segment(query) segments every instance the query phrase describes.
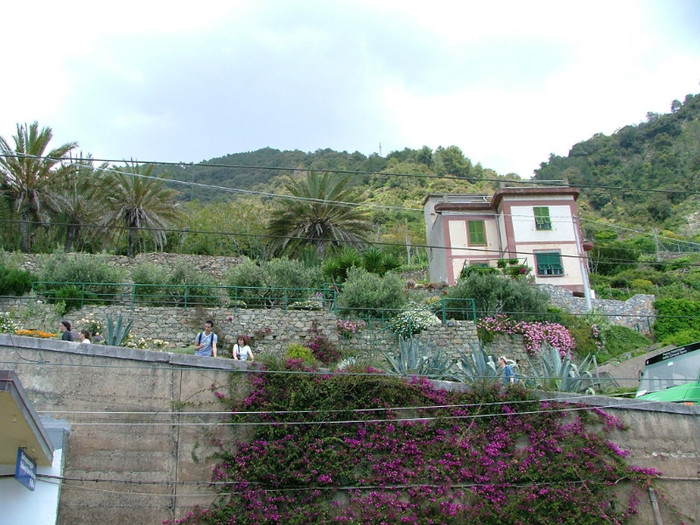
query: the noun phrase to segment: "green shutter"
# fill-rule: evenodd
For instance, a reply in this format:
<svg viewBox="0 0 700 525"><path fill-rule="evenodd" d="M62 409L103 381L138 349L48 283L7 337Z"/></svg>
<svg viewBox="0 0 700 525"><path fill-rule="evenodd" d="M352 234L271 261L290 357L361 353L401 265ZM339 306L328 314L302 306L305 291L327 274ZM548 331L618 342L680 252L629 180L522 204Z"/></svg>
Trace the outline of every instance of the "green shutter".
<svg viewBox="0 0 700 525"><path fill-rule="evenodd" d="M547 252L545 253L535 253L537 268L537 275L543 276L552 275L554 276L559 275L563 275L563 269L560 252Z"/></svg>
<svg viewBox="0 0 700 525"><path fill-rule="evenodd" d="M484 221L470 220L468 223L469 245L486 245L485 234Z"/></svg>
<svg viewBox="0 0 700 525"><path fill-rule="evenodd" d="M534 212L536 228L538 230L552 230L552 225L549 213L549 207L533 207Z"/></svg>

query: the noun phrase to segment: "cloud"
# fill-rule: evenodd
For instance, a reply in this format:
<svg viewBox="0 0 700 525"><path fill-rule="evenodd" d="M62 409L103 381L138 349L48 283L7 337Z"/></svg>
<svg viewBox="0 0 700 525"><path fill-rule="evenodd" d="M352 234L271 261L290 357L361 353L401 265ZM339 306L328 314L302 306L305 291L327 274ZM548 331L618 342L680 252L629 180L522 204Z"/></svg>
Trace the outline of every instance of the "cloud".
<svg viewBox="0 0 700 525"><path fill-rule="evenodd" d="M570 2L540 1L459 2L435 0L428 5L414 0L274 1L204 1L193 4L130 1L106 5L82 2L7 5L7 20L32 20L30 33L25 23L8 24L0 39L5 49L14 50L21 41L22 53L14 53L13 81L0 84L4 104L0 132L5 138L14 133L15 123L36 120L53 128L56 144L75 140L98 157L191 162L264 147L310 151L322 148L370 153L411 147L458 145L470 159L502 173L515 172L526 177L553 152L564 156L572 145L598 132L611 133L617 128L643 120L647 111L667 112L672 100L698 91L700 44L696 29L700 11L692 0L663 4L642 0Z"/></svg>

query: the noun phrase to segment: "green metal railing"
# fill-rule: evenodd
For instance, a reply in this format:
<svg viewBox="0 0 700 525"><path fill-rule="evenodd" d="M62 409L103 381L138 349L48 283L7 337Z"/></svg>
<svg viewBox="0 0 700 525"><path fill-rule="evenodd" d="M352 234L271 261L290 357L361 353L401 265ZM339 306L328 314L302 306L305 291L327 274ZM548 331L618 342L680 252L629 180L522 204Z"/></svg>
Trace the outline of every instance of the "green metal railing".
<svg viewBox="0 0 700 525"><path fill-rule="evenodd" d="M190 307L227 307L235 309L241 308L276 308L305 310L326 309L337 312L337 288L332 287L316 288L295 288L251 287L211 285L118 283L98 283L37 281L32 284L32 291L50 301L62 300L79 307L89 304L128 304L131 310L137 305Z"/></svg>
<svg viewBox="0 0 700 525"><path fill-rule="evenodd" d="M380 311L365 309L340 307L338 303L338 286L326 285L321 288L249 287L220 285L176 284L108 283L69 282L35 281L32 286L33 292L49 301L64 301L77 308L90 304L123 304L134 310L136 305L157 306L174 306L186 309L192 307L220 307L231 308L235 311L241 308L263 309L268 308L280 308L285 310L326 310L355 319L361 319L383 327L398 313L406 309L388 309ZM432 309L444 324L452 320L471 320L476 322L476 307L473 299L440 297L440 304Z"/></svg>

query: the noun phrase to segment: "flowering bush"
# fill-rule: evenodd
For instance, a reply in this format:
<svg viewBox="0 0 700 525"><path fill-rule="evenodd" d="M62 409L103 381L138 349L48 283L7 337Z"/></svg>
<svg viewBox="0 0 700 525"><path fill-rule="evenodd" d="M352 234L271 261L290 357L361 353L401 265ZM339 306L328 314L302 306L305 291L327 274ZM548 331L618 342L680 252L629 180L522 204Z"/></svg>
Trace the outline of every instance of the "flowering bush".
<svg viewBox="0 0 700 525"><path fill-rule="evenodd" d="M168 342L164 340L152 338L146 338L142 337L137 339L130 334L129 333L123 346L131 348L157 350L161 351L165 349L169 346Z"/></svg>
<svg viewBox="0 0 700 525"><path fill-rule="evenodd" d="M20 327L18 323L11 317L9 312L2 312L0 315L0 333L15 333Z"/></svg>
<svg viewBox="0 0 700 525"><path fill-rule="evenodd" d="M99 322L92 317L92 314L87 317L79 320L73 324L77 327L82 327L90 331L93 336L99 336L102 334L103 328L100 322Z"/></svg>
<svg viewBox="0 0 700 525"><path fill-rule="evenodd" d="M364 330L366 326L366 322L362 320L346 320L338 319L336 324L339 335L344 338L349 339L355 334L360 333Z"/></svg>
<svg viewBox="0 0 700 525"><path fill-rule="evenodd" d="M477 329L483 341L482 335L498 333L510 335L518 334L523 336L526 351L531 355L535 355L539 350L541 346L545 342L558 349L562 358L570 353L576 346L576 342L567 328L560 324L547 322L528 322L524 321L516 322L503 315L498 315L494 317L487 317L478 321Z"/></svg>
<svg viewBox="0 0 700 525"><path fill-rule="evenodd" d="M659 472L647 471L626 463L627 452L608 439L609 430L623 428L620 421L598 409L572 411L569 405L538 401L520 387L502 391L497 387L468 392L452 392L436 389L425 378L406 382L386 376L337 374L327 375L265 373L252 375L250 395L242 400L232 395L217 395L231 414L231 423L276 423L249 427L253 433L244 441L219 440L218 462L211 475L219 495L209 509L196 509L176 524L360 523L460 524L465 523L574 523L578 524L623 523L634 513L645 485ZM622 478L633 493L629 499L616 498L616 485ZM400 407L418 407L407 416ZM303 360L298 360L291 368L303 370Z"/></svg>
<svg viewBox="0 0 700 525"><path fill-rule="evenodd" d="M296 310L322 310L322 304L315 300L305 300L303 301L299 301L293 302L289 305L289 309Z"/></svg>
<svg viewBox="0 0 700 525"><path fill-rule="evenodd" d="M334 344L321 334L320 334L316 328L312 328L308 330L309 334L309 338L306 343L306 346L311 349L314 358L326 366L330 365L339 361L342 357L341 353Z"/></svg>
<svg viewBox="0 0 700 525"><path fill-rule="evenodd" d="M414 334L417 334L431 326L439 325L441 322L431 311L414 304L411 309L401 312L388 323L388 327L396 333L399 337L408 338Z"/></svg>

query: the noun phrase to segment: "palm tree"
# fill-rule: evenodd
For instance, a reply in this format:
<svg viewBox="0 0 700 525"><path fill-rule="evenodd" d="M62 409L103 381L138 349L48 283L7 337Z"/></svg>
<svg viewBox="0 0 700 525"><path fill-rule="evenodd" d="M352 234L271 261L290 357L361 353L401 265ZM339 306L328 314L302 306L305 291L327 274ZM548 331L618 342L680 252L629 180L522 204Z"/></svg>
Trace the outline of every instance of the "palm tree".
<svg viewBox="0 0 700 525"><path fill-rule="evenodd" d="M77 143L71 142L46 152L48 145L52 138L52 130L47 127L40 130L37 121L29 125L17 125L17 133L13 138L16 147L12 148L4 138L0 137L0 172L4 180L3 192L12 200L13 209L20 217L20 247L23 252L29 252L31 248L31 222L44 223L48 218L47 212L56 210L57 205L55 187L57 177L66 167L64 163L67 154L77 147Z"/></svg>
<svg viewBox="0 0 700 525"><path fill-rule="evenodd" d="M84 226L90 224L99 224L105 215L105 209L106 195L109 191L109 183L110 179L106 173L109 164L103 163L95 169L92 159L88 153L84 158L81 154L72 165L73 169L67 171L60 185L58 199L62 221L66 223L64 251L69 252L75 247L80 248L80 235Z"/></svg>
<svg viewBox="0 0 700 525"><path fill-rule="evenodd" d="M330 174L318 175L312 172L305 180L293 181L286 186L292 197L283 199L280 207L272 212L272 217L267 231L276 238L271 241L270 250L274 255L286 250L297 252L302 247L311 245L316 248L319 258L323 257L325 249L330 246L348 245L358 247L362 245L371 229L366 212L359 209L356 200L345 187L350 180L349 176L333 181Z"/></svg>
<svg viewBox="0 0 700 525"><path fill-rule="evenodd" d="M111 182L106 196L107 213L103 223L110 226L125 226L128 230L128 257L134 257L137 238L140 230L147 229L156 249L160 249L166 241L166 230L172 222L180 220L183 215L175 199L176 191L166 187L164 182L152 175L153 165L139 165L132 161L123 168L109 171Z"/></svg>

